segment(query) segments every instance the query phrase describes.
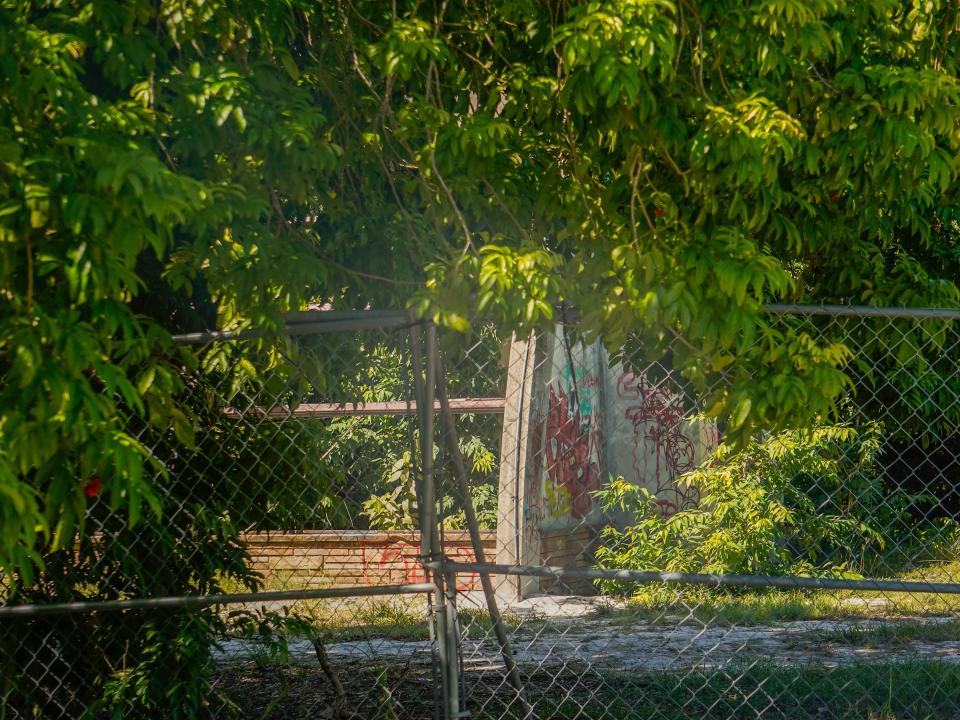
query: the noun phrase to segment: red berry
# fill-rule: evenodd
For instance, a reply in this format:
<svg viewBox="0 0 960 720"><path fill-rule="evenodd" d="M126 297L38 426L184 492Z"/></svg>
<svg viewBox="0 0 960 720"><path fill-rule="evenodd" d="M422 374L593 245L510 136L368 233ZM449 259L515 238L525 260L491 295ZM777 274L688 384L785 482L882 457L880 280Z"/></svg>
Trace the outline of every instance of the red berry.
<svg viewBox="0 0 960 720"><path fill-rule="evenodd" d="M102 480L99 476L93 476L85 487L85 492L88 497L95 497L101 492L102 488L101 486Z"/></svg>
<svg viewBox="0 0 960 720"><path fill-rule="evenodd" d="M831 193L829 197L831 201L835 202L838 200L839 196L837 193Z"/></svg>

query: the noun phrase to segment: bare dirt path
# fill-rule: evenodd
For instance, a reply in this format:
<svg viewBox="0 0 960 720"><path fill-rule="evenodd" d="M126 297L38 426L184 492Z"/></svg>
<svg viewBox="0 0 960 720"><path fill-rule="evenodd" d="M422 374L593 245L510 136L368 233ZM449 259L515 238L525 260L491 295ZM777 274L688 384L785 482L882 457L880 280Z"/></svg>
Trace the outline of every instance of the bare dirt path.
<svg viewBox="0 0 960 720"><path fill-rule="evenodd" d="M954 639L948 632L934 640L910 640L911 635L896 632L903 624L941 624L957 620L953 617L898 618L894 620L810 620L746 626L705 626L692 618L675 617L676 623L632 620L628 614L616 613L595 598L553 598L546 596L525 601L506 608L515 626L511 634L516 661L527 667L550 667L573 663L614 671L654 672L690 669L717 669L754 660L788 665L819 664L830 668L849 663L904 660L916 657L960 663L960 634ZM330 643L325 648L331 660L367 663L397 662L431 663L430 643L426 640L398 640L373 637L361 640ZM462 642L464 667L475 670L496 670L502 666L499 650L491 634L476 627L466 629L467 638ZM218 656L225 662L249 659L258 651L254 644L238 639L225 642ZM292 639L288 648L293 661L316 662L314 647L309 639ZM475 598L465 597L462 607L474 606Z"/></svg>

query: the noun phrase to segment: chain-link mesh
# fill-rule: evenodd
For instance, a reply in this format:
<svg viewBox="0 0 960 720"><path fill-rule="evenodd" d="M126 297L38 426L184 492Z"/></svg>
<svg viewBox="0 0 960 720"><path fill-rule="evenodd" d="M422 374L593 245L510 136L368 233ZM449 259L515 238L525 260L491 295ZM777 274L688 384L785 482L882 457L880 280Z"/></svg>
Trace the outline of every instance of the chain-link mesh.
<svg viewBox="0 0 960 720"><path fill-rule="evenodd" d="M695 367L682 335L635 337L612 359L599 344L579 343L575 325L515 342L510 353L500 469L497 559L498 598L522 681L521 694L511 687L482 595L460 594L463 707L474 718L949 718L960 716L960 585L958 505L960 414L959 332L949 314L843 310L823 313L801 308L773 316L769 328L752 342L770 349L756 374L737 364ZM754 431L734 445L730 428L705 414L720 392L732 394L749 383L754 396L797 405L790 393L806 393L802 366L787 380L766 372L776 354L794 351L771 340L829 349L850 379L834 413L809 413L805 423L767 424L763 406L748 409Z"/></svg>
<svg viewBox="0 0 960 720"><path fill-rule="evenodd" d="M573 323L527 338L505 338L488 326L469 337L443 333L434 354L431 330L384 316L293 318L288 339L192 337L197 366L183 365L182 415L158 429L130 419L129 435L149 450L151 498L115 504L108 477L90 480L86 527L71 550L48 554L36 578L3 577L0 656L4 717L490 718L951 718L960 715L960 586L960 459L960 379L956 359L960 337L950 313L780 310L752 341L751 363L699 362L678 333L632 337L617 357L581 340ZM833 411L797 413L787 420L761 403L803 406L814 366L774 367L783 358L814 357L826 347L849 378ZM721 394L744 393L760 401L718 424L707 412ZM76 601L108 603L92 612L9 613Z"/></svg>
<svg viewBox="0 0 960 720"><path fill-rule="evenodd" d="M411 331L403 313L383 318L317 313L294 318L289 340L218 336L185 336L197 365L183 364L181 413L159 430L129 413L129 440L146 448L152 495L143 498L136 518L127 503L113 504L109 478L93 478L87 486L86 528L69 551L48 554L36 578L7 577L0 602L10 610L34 610L66 602L107 603L94 612L0 615L3 718L156 717L432 717L439 702L427 594L429 576L422 567L416 498L421 456L413 367L425 350L411 347ZM450 556L473 560L465 533L455 531L448 540ZM116 611L115 601L133 601L134 608ZM228 596L225 603L205 605L210 596ZM182 603L184 598L203 601L203 608Z"/></svg>

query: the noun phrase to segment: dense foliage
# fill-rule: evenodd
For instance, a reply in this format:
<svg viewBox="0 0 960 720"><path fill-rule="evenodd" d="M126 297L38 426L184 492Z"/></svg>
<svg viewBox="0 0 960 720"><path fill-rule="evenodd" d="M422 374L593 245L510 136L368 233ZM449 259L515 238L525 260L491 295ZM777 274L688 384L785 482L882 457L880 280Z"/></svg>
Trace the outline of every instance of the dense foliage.
<svg viewBox="0 0 960 720"><path fill-rule="evenodd" d="M2 399L3 563L26 567L38 533L43 544L62 545L82 516L85 479L98 473L112 502L137 516L150 491L142 477L143 449L115 422L115 395L158 424L189 425L174 401L178 362L165 360L163 331L136 310L151 313L141 291L181 298L161 320L195 324L210 305L223 326L276 321L276 313L316 296L351 305L410 295L425 263L432 263L423 308L458 328L476 311L527 325L551 316L554 299L565 298L581 307L586 327L617 347L627 329L646 324L682 335L689 345L678 361L695 377L735 363L746 370L712 407L736 428L786 425L827 410L844 385L842 349L765 321L761 301L772 298L939 305L956 303L953 201L958 109L953 5L890 2L639 2L544 4L512 0L474 4L272 3L21 3L0 14L2 185L5 381Z"/></svg>
<svg viewBox="0 0 960 720"><path fill-rule="evenodd" d="M710 461L679 479L680 485L695 486L700 490L700 505L666 517L647 489L616 479L597 494L604 508L610 512L627 512L632 519L623 527L604 527L596 557L602 566L654 571L724 574L827 576L859 576L874 565L889 541L893 545L908 499L901 493L886 491L878 474L876 459L881 437L876 426L857 431L848 426L828 426L782 432L737 450L721 444ZM606 590L617 590L617 582L603 583Z"/></svg>

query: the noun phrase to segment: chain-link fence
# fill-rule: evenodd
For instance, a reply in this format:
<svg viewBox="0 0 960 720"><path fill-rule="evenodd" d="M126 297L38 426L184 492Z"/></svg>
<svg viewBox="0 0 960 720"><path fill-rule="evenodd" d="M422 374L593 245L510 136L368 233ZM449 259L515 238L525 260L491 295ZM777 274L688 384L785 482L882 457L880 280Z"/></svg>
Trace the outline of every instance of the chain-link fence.
<svg viewBox="0 0 960 720"><path fill-rule="evenodd" d="M740 341L754 363L699 362L684 336L669 332L632 336L617 356L580 340L575 321L529 338L504 338L486 326L470 337L441 333L401 312L308 313L291 317L283 339L209 333L179 337L197 363L183 362L185 414L161 430L130 421L130 437L148 449L155 497L144 498L139 518L108 501L109 478L90 480L86 527L71 550L50 554L35 578L4 577L0 617L3 717L500 718L951 718L960 714L960 524L960 390L958 312L772 306L769 327ZM834 410L799 412L784 421L777 405L804 406L811 386L835 381L826 352L848 376ZM724 425L709 418L712 403L750 396Z"/></svg>
<svg viewBox="0 0 960 720"><path fill-rule="evenodd" d="M431 538L423 540L422 474L434 461L432 414L418 411L418 401L434 404L434 334L404 312L325 312L292 315L282 337L212 333L179 336L175 355L182 377L178 413L163 427L146 424L135 411L128 414L129 444L143 449L152 495L115 505L108 478L92 477L84 488L86 526L69 549L44 555L34 577L0 575L0 718L155 717L433 717L442 705L437 628L444 630L444 602L423 563ZM495 465L500 426L482 422L503 411L497 340L488 333L472 339L468 365L450 370L449 383L465 396L452 399L454 410L477 420L462 449L472 462L470 480L482 521L492 528L493 517L481 509L496 493L490 473ZM477 559L474 543L493 545L489 529L471 538L462 505L446 496L438 506L446 556L469 562ZM470 591L480 584L466 578L455 590Z"/></svg>
<svg viewBox="0 0 960 720"><path fill-rule="evenodd" d="M633 337L616 358L599 345L579 342L575 323L512 344L505 408L496 566L501 606L522 681L522 693L512 692L492 634L478 622L465 623L460 636L465 688L462 708L472 717L645 718L949 718L960 716L960 534L958 497L960 424L959 312L771 306L770 327L745 341L759 361L752 371L737 363L695 364L686 339L676 332ZM834 412L816 412L803 379L819 371L818 382L832 382L824 357L836 359L849 378ZM734 401L742 394L753 406L718 425L706 412L721 397ZM776 404L807 404L805 421L774 424ZM459 608L480 608L478 596L464 593ZM749 428L738 444L731 442L735 421ZM483 572L482 565L458 565L457 572Z"/></svg>

